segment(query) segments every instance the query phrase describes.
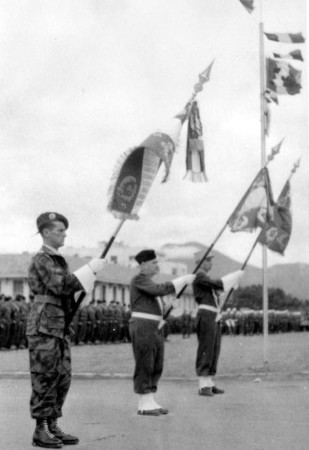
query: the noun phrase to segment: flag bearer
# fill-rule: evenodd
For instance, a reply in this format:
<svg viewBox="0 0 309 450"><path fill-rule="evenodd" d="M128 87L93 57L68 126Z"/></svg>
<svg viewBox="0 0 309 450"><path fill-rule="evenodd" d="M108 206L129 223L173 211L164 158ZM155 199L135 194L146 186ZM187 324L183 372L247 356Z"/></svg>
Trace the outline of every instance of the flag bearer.
<svg viewBox="0 0 309 450"><path fill-rule="evenodd" d="M132 315L130 321L130 332L135 360L134 383L134 392L139 395L138 414L157 416L168 413L168 410L160 406L155 400L154 395L157 391L159 380L163 371L164 353L164 334L160 327L163 317L163 306L161 298L159 297L179 292L186 284L191 284L196 275L186 275L164 283L155 283L152 279L159 271L158 261L154 249L144 250L137 254L135 258L140 267L140 273L131 280L130 295L131 307Z"/></svg>
<svg viewBox="0 0 309 450"><path fill-rule="evenodd" d="M240 270L231 273L217 280L212 279L207 275L212 266L212 261L213 255L208 255L203 262L197 272L196 277L193 283L193 290L195 299L198 304L198 311L196 319L196 329L198 340L198 346L196 360L196 371L199 381L199 394L205 396L211 396L224 393L223 390L216 387L212 377L216 375L221 342L220 309L219 296L224 291L228 291L233 287L237 286L244 272ZM195 260L197 264L201 261L203 255L201 251L195 254Z"/></svg>

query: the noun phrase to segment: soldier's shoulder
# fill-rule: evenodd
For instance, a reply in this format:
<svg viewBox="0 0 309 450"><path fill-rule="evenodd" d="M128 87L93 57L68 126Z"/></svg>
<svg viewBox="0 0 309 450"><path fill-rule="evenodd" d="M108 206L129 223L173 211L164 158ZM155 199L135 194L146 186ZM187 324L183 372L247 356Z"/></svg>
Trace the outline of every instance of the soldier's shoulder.
<svg viewBox="0 0 309 450"><path fill-rule="evenodd" d="M47 262L52 260L51 256L47 253L43 251L38 251L32 258L30 264L30 265L35 264L43 264Z"/></svg>

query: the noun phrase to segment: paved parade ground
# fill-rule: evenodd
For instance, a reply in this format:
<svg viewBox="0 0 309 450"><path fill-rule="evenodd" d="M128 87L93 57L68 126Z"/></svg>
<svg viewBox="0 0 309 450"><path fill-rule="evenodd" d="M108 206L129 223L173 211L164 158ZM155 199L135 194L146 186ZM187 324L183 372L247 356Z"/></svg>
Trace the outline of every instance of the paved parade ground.
<svg viewBox="0 0 309 450"><path fill-rule="evenodd" d="M181 339L181 336L171 335L166 345L165 369L159 386L158 401L171 411L167 416L149 417L136 415L137 397L133 392L131 375L133 368L132 348L130 344L72 346L73 381L64 409L64 417L60 423L67 430L78 435L80 441L75 450L120 450L193 450L197 449L228 450L307 450L309 439L309 406L308 333L289 333L278 335L272 335L269 342L270 364L267 375L263 372L262 355L262 336L224 336L217 380L217 385L226 390L225 394L210 398L198 396L194 369L194 363L196 347L196 336L192 335L190 339ZM33 448L31 442L35 422L30 419L29 410L30 384L28 354L26 350L0 351L0 450L25 450Z"/></svg>
<svg viewBox="0 0 309 450"><path fill-rule="evenodd" d="M309 380L305 377L275 379L231 378L219 377L219 385L226 390L225 394L210 398L198 396L196 382L165 380L161 382L158 398L171 412L166 416L150 417L136 415L136 397L132 391L132 383L130 379L94 379L86 378L74 378L64 411L64 417L61 421L62 426L80 437L80 444L71 448L90 450L106 449L111 450L187 450L202 449L225 450L307 450L309 439ZM25 378L0 378L1 402L0 422L1 426L1 450L25 450L33 448L31 444L34 422L30 419L28 406L30 390L30 380Z"/></svg>

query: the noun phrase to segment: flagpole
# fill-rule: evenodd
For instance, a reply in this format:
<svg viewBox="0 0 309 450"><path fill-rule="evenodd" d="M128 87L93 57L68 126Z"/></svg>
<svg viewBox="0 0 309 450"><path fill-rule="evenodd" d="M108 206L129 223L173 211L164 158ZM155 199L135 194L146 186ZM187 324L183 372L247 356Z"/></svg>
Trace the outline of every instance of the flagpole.
<svg viewBox="0 0 309 450"><path fill-rule="evenodd" d="M82 291L79 295L78 298L73 305L67 319L66 320L66 328L67 330L72 321L79 307L84 299L86 295L86 291ZM110 238L105 248L100 257L100 258L104 259L107 254L114 241L123 225L126 219L122 219L118 224L114 232Z"/></svg>
<svg viewBox="0 0 309 450"><path fill-rule="evenodd" d="M265 147L265 117L264 113L265 91L265 84L264 41L264 30L262 18L262 0L261 0L260 7L260 18L261 18L259 26L259 41L260 63L260 114L261 136L261 165L265 165L266 154ZM269 346L268 345L268 288L267 265L267 248L264 244L262 247L262 268L263 302L263 359L265 372L268 372Z"/></svg>

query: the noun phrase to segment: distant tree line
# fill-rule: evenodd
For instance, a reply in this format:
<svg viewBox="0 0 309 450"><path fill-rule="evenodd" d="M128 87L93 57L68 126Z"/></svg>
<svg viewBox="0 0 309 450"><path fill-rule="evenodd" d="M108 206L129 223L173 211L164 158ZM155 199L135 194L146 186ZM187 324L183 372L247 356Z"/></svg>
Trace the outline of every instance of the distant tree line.
<svg viewBox="0 0 309 450"><path fill-rule="evenodd" d="M262 285L251 285L251 286L240 288L234 292L227 305L229 307L238 309L243 308L247 308L255 310L259 310L263 309L263 290ZM286 294L281 288L268 288L268 299L269 309L276 310L283 310L287 309L293 311L309 312L309 300L301 300L289 294Z"/></svg>

